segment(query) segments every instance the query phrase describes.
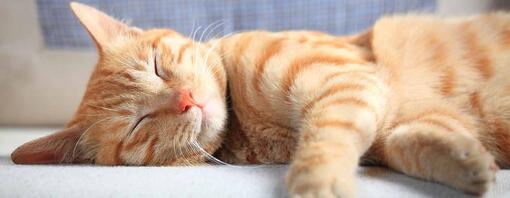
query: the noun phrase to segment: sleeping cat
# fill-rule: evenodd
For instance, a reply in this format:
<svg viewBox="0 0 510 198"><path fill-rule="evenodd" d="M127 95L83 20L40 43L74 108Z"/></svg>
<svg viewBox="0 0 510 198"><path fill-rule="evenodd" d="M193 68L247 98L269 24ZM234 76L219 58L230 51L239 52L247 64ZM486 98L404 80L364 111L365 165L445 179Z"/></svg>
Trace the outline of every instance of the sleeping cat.
<svg viewBox="0 0 510 198"><path fill-rule="evenodd" d="M384 165L412 176L443 183L470 193L481 194L487 191L499 166L510 168L510 82L507 78L510 60L510 15L503 13L456 19L443 19L427 16L413 16L387 17L379 20L371 30L355 36L337 37L315 32L245 32L200 44L171 30L143 30L128 26L88 6L72 2L71 7L97 44L99 60L78 110L65 129L52 135L22 145L11 156L14 162L20 164L67 163L93 163L107 165L193 165L205 163L214 152L222 160L232 163L291 163L286 180L290 195L297 197L355 197L355 170L359 163ZM227 112L227 97L231 102L232 112Z"/></svg>

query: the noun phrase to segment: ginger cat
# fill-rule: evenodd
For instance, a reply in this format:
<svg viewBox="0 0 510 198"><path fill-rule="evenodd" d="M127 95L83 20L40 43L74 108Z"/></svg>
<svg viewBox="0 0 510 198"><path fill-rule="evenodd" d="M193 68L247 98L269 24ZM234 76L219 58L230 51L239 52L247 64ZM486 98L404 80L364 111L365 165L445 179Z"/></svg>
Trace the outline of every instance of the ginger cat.
<svg viewBox="0 0 510 198"><path fill-rule="evenodd" d="M455 19L444 19L428 16L399 16L382 18L369 32L349 37L337 37L315 32L245 32L203 43L197 43L171 30L142 30L128 26L88 6L72 2L71 7L97 44L99 60L78 110L65 129L52 135L22 145L12 155L13 162L21 164L62 163L81 163L143 165L187 165L205 163L215 151L217 157L231 163L291 163L286 181L290 195L294 197L355 197L355 170L359 163L387 165L391 168L415 177L436 181L470 193L481 194L487 191L499 166L510 168L510 79L506 78L510 56L510 14L502 13ZM227 112L227 95L234 111Z"/></svg>

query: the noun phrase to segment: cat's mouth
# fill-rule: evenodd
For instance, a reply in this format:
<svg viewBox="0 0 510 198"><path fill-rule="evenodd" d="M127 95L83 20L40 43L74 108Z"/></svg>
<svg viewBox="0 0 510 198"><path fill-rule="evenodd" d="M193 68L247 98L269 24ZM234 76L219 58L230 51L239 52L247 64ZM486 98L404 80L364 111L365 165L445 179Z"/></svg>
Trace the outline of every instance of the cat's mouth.
<svg viewBox="0 0 510 198"><path fill-rule="evenodd" d="M211 100L207 102L201 107L192 107L188 113L192 116L188 118L189 121L200 125L197 131L196 137L200 139L205 138L202 140L207 140L214 139L223 129L225 124L226 116L226 109L220 101L216 100Z"/></svg>
<svg viewBox="0 0 510 198"><path fill-rule="evenodd" d="M182 129L184 131L181 131L189 134L189 143L194 143L192 142L200 141L204 135L208 133L209 129L208 123L209 121L203 117L203 113L201 109L193 107L187 112L185 113L188 114L185 119L187 120L185 125L186 127Z"/></svg>
<svg viewBox="0 0 510 198"><path fill-rule="evenodd" d="M191 130L196 133L199 133L202 129L205 121L206 122L208 120L204 119L204 114L202 109L197 107L191 107L187 112L183 114L184 118L192 128Z"/></svg>
<svg viewBox="0 0 510 198"><path fill-rule="evenodd" d="M134 132L138 130L138 129L144 122L150 118L151 114L146 114L142 116L138 118L137 118L133 125L131 127L128 134L129 134L129 135L134 133Z"/></svg>

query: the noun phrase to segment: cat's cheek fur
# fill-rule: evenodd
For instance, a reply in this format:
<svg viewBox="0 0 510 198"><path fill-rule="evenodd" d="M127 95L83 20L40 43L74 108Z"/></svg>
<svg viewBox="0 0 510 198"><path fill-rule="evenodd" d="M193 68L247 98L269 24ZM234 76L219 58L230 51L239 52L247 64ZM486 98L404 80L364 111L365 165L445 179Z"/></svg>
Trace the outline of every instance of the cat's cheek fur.
<svg viewBox="0 0 510 198"><path fill-rule="evenodd" d="M94 161L95 164L106 165L119 165L119 161L117 155L118 149L119 149L117 145L113 144L108 144L110 145L104 146L101 148L99 150Z"/></svg>

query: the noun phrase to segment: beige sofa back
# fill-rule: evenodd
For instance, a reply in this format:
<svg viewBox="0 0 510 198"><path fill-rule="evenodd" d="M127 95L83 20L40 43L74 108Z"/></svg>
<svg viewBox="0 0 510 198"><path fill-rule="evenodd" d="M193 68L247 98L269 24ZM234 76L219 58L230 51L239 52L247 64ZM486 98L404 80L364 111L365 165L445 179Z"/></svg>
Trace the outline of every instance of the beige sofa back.
<svg viewBox="0 0 510 198"><path fill-rule="evenodd" d="M39 28L35 1L31 0L14 1L10 0L1 0L0 13L0 66L0 125L62 125L69 119L76 107L82 95L87 81L96 60L96 55L94 51L80 51L50 50L44 48L41 33Z"/></svg>

